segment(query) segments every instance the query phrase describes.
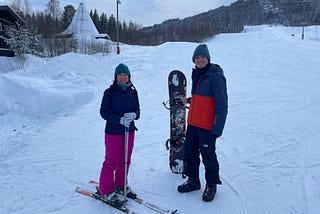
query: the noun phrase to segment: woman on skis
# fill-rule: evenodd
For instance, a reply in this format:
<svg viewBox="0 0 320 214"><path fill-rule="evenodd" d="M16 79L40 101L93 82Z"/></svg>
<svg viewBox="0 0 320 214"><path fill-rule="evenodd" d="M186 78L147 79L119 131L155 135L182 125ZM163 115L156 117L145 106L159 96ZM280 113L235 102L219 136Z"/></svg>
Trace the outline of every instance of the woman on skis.
<svg viewBox="0 0 320 214"><path fill-rule="evenodd" d="M118 200L117 193L123 194L126 193L126 197L131 198L137 198L136 194L127 186L127 177L130 164L134 141L135 130L137 130L133 121L139 119L140 115L140 106L137 91L131 81L131 77L129 69L125 64L120 63L115 70L113 83L109 88L105 90L101 104L100 111L102 118L106 120L105 131L105 159L101 170L98 194L106 200L113 201ZM125 128L129 131L127 148L125 148ZM124 158L126 154L128 158ZM126 191L123 187L127 187Z"/></svg>

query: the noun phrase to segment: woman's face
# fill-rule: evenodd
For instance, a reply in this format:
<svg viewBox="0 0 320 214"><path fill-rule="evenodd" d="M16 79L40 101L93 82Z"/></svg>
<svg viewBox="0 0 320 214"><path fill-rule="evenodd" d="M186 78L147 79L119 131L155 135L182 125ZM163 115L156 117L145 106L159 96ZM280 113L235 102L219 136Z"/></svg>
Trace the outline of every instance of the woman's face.
<svg viewBox="0 0 320 214"><path fill-rule="evenodd" d="M197 68L201 69L205 67L208 63L209 62L207 58L205 57L207 56L202 55L198 55L200 56L195 57L195 64Z"/></svg>
<svg viewBox="0 0 320 214"><path fill-rule="evenodd" d="M117 82L121 83L125 83L124 84L128 82L129 81L129 77L128 74L124 73L121 73L117 75Z"/></svg>

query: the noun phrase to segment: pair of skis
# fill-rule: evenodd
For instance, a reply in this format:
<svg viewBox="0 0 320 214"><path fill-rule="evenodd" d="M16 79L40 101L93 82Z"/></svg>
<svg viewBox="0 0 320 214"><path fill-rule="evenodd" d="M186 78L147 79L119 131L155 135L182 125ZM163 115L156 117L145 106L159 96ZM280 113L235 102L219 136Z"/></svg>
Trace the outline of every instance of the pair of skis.
<svg viewBox="0 0 320 214"><path fill-rule="evenodd" d="M125 206L125 203L121 204L114 204L104 200L92 191L84 188L78 187L74 190L77 192L83 195L94 198L103 202L125 213L132 214L138 214ZM137 199L128 199L134 201L158 213L163 214L173 214L177 212L177 209L174 210L163 208L157 205L146 201L140 198L135 198ZM97 186L100 184L96 181L91 180L89 183Z"/></svg>
<svg viewBox="0 0 320 214"><path fill-rule="evenodd" d="M78 187L74 190L77 192L86 196L91 197L95 199L100 200L105 203L111 206L112 207L117 209L125 213L131 214L135 214L137 213L133 212L127 208L122 204L118 204L112 203L108 201L104 200L96 194L93 191L89 190L79 187Z"/></svg>

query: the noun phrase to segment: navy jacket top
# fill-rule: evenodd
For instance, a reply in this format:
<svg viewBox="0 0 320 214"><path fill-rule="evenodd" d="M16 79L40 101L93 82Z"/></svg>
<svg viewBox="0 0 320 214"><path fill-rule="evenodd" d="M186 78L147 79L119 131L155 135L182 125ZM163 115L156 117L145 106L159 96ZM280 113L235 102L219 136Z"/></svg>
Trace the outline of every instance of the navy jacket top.
<svg viewBox="0 0 320 214"><path fill-rule="evenodd" d="M137 91L133 85L132 85L125 89L121 88L115 81L109 88L105 90L101 104L100 110L100 114L102 118L106 120L105 133L113 135L124 135L125 131L125 127L120 123L120 118L124 116L124 113L135 112L136 116L135 120L139 119L140 115L140 108ZM133 121L130 125L129 130L131 132L137 129L136 128Z"/></svg>
<svg viewBox="0 0 320 214"><path fill-rule="evenodd" d="M223 131L227 115L228 107L228 100L226 80L222 69L219 65L210 63L203 69L194 68L192 74L192 89L191 93L192 95L190 102L190 108L188 114L188 124L192 125L209 130L217 137L221 136Z"/></svg>

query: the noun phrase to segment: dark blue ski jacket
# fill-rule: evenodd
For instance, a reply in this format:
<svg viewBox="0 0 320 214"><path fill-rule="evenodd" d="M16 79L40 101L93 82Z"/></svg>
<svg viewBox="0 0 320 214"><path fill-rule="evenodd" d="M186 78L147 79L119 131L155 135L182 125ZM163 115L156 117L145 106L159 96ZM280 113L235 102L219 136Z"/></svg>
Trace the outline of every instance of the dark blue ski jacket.
<svg viewBox="0 0 320 214"><path fill-rule="evenodd" d="M133 84L125 89L121 88L115 81L109 88L105 90L101 104L100 110L100 114L102 118L106 120L105 133L113 135L124 135L125 131L125 127L120 123L120 118L124 116L124 113L133 112L137 114L135 120L140 119L140 108L137 90L134 88ZM129 132L137 130L135 126L134 122L132 122L129 128Z"/></svg>
<svg viewBox="0 0 320 214"><path fill-rule="evenodd" d="M188 114L188 124L205 129L209 130L217 137L221 136L223 131L226 119L228 108L228 101L226 81L222 69L219 65L210 63L204 69L200 69L194 68L192 74L192 90L191 92L192 96L190 102L190 108Z"/></svg>

